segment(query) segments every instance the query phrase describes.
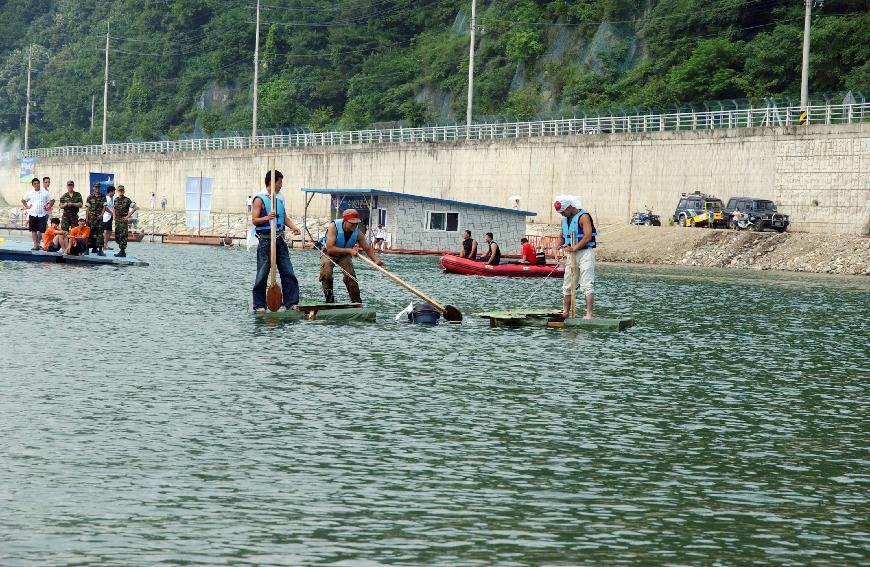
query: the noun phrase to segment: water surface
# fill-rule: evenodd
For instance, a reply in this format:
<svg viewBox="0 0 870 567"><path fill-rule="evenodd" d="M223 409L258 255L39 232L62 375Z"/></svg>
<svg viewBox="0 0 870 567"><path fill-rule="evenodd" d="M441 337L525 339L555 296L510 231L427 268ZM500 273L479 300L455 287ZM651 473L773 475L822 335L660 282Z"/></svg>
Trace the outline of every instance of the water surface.
<svg viewBox="0 0 870 567"><path fill-rule="evenodd" d="M870 279L599 264L597 315L634 317L639 325L625 333L490 328L472 314L490 308L558 305L561 281L490 279L441 274L434 258L386 256L390 269L466 314L466 324L426 328L396 323L392 317L413 298L369 269L358 269L365 301L379 311L377 324L264 323L245 313L255 262L253 253L231 249L140 244L130 250L152 264L146 268L80 267L0 262L0 561L3 565L308 564L378 565L705 564L867 564L870 544L868 525L868 395ZM305 296L318 295L316 254L292 252Z"/></svg>

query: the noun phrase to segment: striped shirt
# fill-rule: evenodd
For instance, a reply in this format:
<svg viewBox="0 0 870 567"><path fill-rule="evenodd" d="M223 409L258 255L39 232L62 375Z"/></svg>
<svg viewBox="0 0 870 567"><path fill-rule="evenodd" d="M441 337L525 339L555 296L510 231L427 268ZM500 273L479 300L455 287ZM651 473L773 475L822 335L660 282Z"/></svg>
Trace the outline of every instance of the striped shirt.
<svg viewBox="0 0 870 567"><path fill-rule="evenodd" d="M52 199L49 192L43 188L39 190L31 190L25 195L23 200L27 202L30 206L28 210L29 216L38 217L48 216L48 212L45 207Z"/></svg>

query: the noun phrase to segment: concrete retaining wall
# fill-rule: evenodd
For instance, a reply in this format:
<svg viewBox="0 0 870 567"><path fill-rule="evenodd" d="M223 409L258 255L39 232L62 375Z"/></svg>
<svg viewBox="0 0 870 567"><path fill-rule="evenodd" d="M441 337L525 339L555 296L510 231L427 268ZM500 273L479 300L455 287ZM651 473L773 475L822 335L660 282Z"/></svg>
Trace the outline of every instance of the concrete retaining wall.
<svg viewBox="0 0 870 567"><path fill-rule="evenodd" d="M182 209L185 177L200 174L214 178L214 210L243 210L246 197L259 191L269 158L274 156L285 177L284 187L292 214L300 214L304 205L300 187L368 187L508 207L510 195L520 195L520 208L540 213L532 222L558 222L550 206L555 194L578 193L601 227L626 224L632 211L646 204L666 219L672 214L680 193L701 190L726 200L734 195L773 199L782 211L792 216L792 230L867 234L870 229L870 123L853 125L747 129L554 137L429 144L326 146L285 149L185 153L42 158L37 161L38 176L51 175L57 196L69 177L82 189L89 171L114 172L141 206L147 206L151 191L168 196L170 209ZM17 202L30 185L18 182L17 162L0 163L0 193L7 202ZM314 197L312 215L327 216L328 198Z"/></svg>

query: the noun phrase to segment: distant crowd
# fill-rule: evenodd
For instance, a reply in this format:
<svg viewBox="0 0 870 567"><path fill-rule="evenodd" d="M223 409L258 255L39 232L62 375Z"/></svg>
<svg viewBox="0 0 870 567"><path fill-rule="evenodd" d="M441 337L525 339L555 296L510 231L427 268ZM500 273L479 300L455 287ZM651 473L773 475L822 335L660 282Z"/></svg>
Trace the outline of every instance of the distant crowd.
<svg viewBox="0 0 870 567"><path fill-rule="evenodd" d="M67 180L66 191L59 199L60 217L49 217L54 211L55 200L49 190L52 180L47 176L42 178L42 185L37 177L31 180L32 189L25 194L21 201L23 208L26 212L28 228L32 238L32 250L74 255L93 254L105 256L104 250L112 250L106 244L113 236L120 250L113 256L125 258L130 228L135 227L138 207L125 193L124 185L107 185L104 189L101 183L96 182L86 200L75 189L75 181ZM81 208L85 208L85 217L79 217Z"/></svg>

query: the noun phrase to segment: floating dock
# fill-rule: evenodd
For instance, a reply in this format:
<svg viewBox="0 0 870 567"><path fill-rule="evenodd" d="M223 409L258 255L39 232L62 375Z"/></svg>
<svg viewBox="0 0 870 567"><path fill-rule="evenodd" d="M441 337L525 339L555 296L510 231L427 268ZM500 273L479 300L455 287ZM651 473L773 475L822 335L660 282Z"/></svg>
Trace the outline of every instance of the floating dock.
<svg viewBox="0 0 870 567"><path fill-rule="evenodd" d="M274 312L268 311L261 313L254 312L250 304L248 310L257 317L269 320L278 319L284 320L329 321L376 321L376 311L372 308L366 308L360 303L325 303L321 301L302 299L298 305L299 311L287 311L283 310Z"/></svg>
<svg viewBox="0 0 870 567"><path fill-rule="evenodd" d="M115 257L113 251L107 252L105 256L99 256L94 254L77 256L65 255L58 252L48 252L41 250L31 250L32 245L31 241L14 241L6 240L0 244L0 261L23 261L83 265L149 266L149 264L133 256Z"/></svg>
<svg viewBox="0 0 870 567"><path fill-rule="evenodd" d="M487 312L477 314L477 316L488 319L491 327L507 327L534 326L556 328L572 328L592 330L623 331L635 325L635 320L628 318L619 319L603 318L595 318L587 320L581 319L563 319L561 311L557 309L537 308Z"/></svg>
<svg viewBox="0 0 870 567"><path fill-rule="evenodd" d="M161 240L162 244L178 244L195 245L218 246L232 246L232 238L228 237L210 236L184 235L179 235L169 234L167 235L162 235Z"/></svg>

